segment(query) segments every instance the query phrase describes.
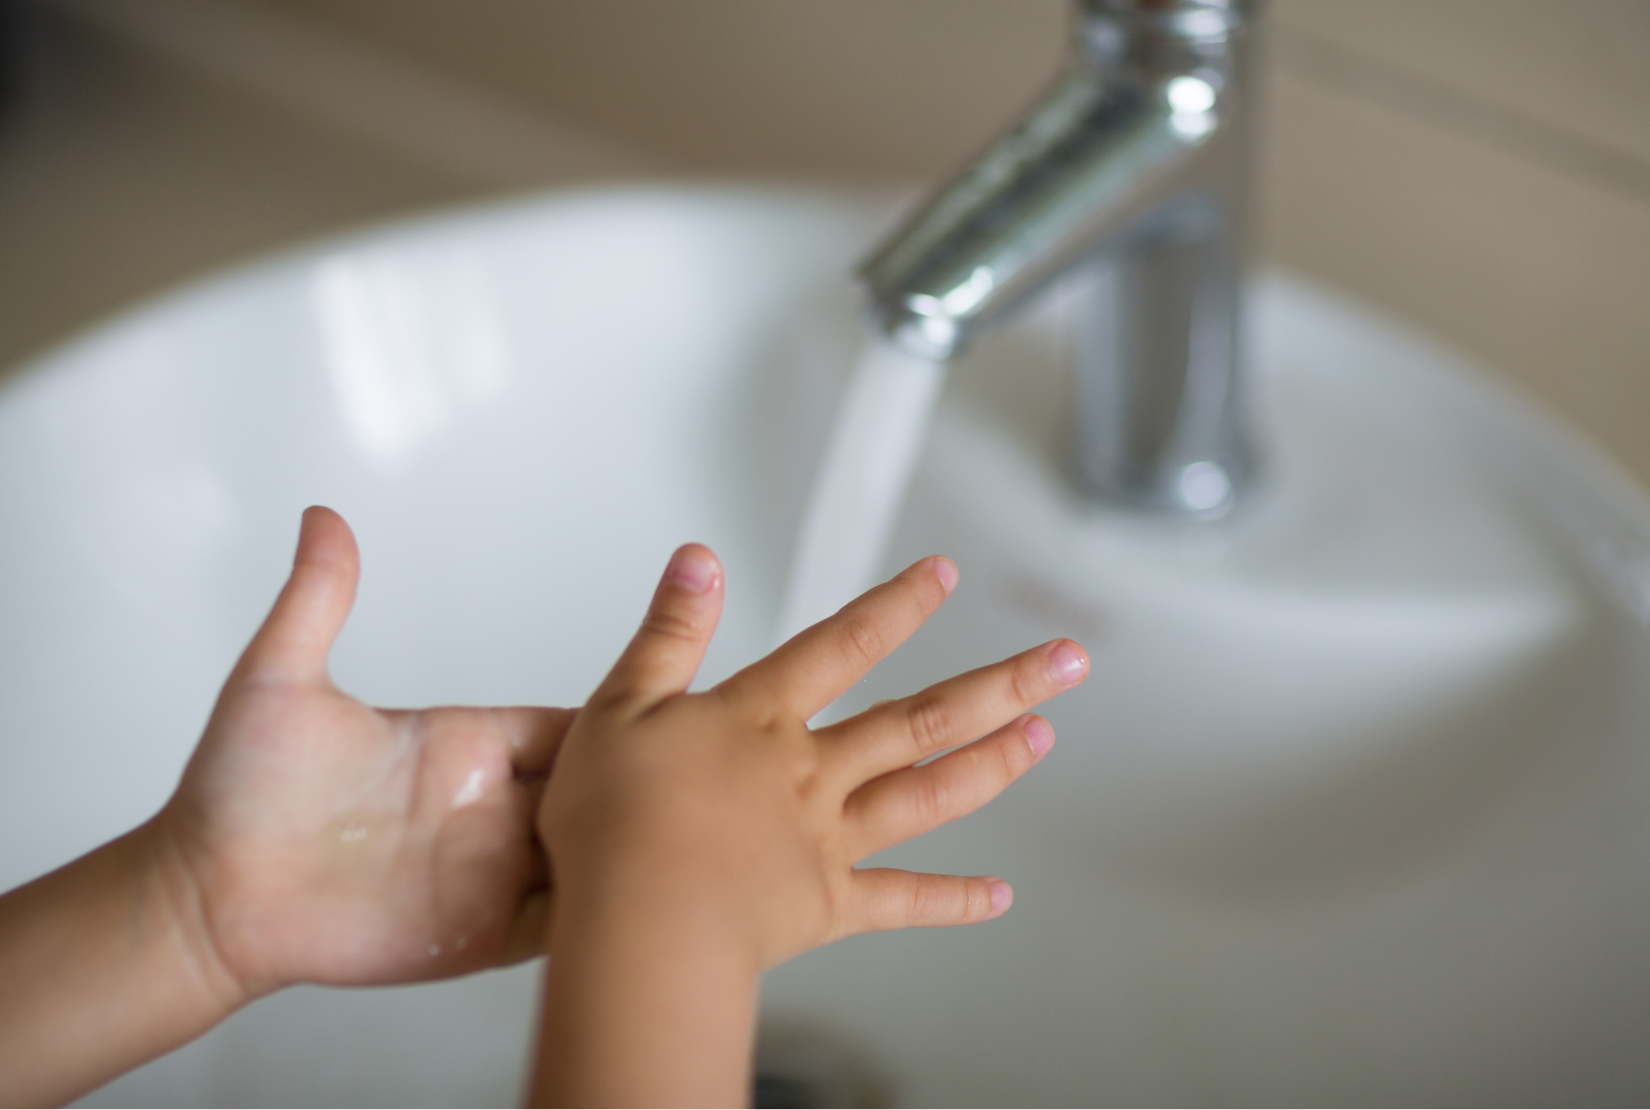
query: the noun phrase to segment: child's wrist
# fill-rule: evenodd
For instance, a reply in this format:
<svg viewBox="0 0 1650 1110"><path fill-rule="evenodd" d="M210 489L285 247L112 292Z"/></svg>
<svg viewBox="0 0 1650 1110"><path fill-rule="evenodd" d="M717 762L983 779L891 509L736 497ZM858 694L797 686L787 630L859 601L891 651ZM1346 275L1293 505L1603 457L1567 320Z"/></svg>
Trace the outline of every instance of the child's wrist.
<svg viewBox="0 0 1650 1110"><path fill-rule="evenodd" d="M547 944L550 953L543 1030L546 1047L533 1085L533 1105L741 1105L745 1099L761 962L747 925L730 928L729 915L700 901L655 896L661 891L637 892L618 882L558 891Z"/></svg>
<svg viewBox="0 0 1650 1110"><path fill-rule="evenodd" d="M186 870L180 868L166 837L153 821L8 894L0 907L0 979L6 986L0 1011L0 1105L56 1104L69 1101L137 1065L184 1044L210 1029L245 1001L245 994L216 958Z"/></svg>
<svg viewBox="0 0 1650 1110"><path fill-rule="evenodd" d="M761 914L742 901L738 891L722 890L724 878L711 853L660 849L657 844L628 843L623 851L609 851L557 869L555 908L547 925L547 951L561 937L579 936L579 944L625 933L654 951L667 947L695 951L726 969L747 971L755 978L768 963L760 928Z"/></svg>
<svg viewBox="0 0 1650 1110"><path fill-rule="evenodd" d="M251 986L225 961L213 927L212 917L199 874L163 812L131 834L145 864L144 902L160 917L156 943L162 948L156 957L174 963L190 987L192 1016L212 1026L268 991Z"/></svg>

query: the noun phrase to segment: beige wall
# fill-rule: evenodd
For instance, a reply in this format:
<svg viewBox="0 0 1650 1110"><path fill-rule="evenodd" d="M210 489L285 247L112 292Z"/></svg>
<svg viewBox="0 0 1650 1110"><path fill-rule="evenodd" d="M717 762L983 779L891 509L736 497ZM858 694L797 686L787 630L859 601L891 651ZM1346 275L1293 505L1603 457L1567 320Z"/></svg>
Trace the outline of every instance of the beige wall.
<svg viewBox="0 0 1650 1110"><path fill-rule="evenodd" d="M1048 80L1064 46L1068 4L1063 0L506 0L454 4L447 0L267 0L385 43L538 110L658 153L672 165L699 172L919 180L946 172L1004 124Z"/></svg>
<svg viewBox="0 0 1650 1110"><path fill-rule="evenodd" d="M1650 2L1627 0L1285 0L1279 3L1266 175L1266 250L1273 258L1351 291L1451 342L1543 398L1608 446L1644 482L1650 482Z"/></svg>
<svg viewBox="0 0 1650 1110"><path fill-rule="evenodd" d="M193 273L300 237L378 217L547 181L631 171L775 175L869 181L931 179L967 156L1047 78L1061 51L1067 5L1057 0L257 0L58 0L56 91L20 102L0 136L0 360L8 361L137 296ZM1264 168L1264 254L1407 318L1516 380L1570 416L1650 483L1650 0L1275 0ZM349 85L362 72L404 82L405 102L437 105L408 121ZM510 161L519 148L554 148L559 134L598 154ZM516 121L489 148L465 122L490 112Z"/></svg>

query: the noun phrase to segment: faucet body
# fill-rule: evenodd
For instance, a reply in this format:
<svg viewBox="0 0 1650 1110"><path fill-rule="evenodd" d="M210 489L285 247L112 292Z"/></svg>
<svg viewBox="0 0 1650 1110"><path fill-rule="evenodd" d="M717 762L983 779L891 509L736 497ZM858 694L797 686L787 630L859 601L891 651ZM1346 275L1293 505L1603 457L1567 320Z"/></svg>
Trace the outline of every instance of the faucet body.
<svg viewBox="0 0 1650 1110"><path fill-rule="evenodd" d="M928 200L861 268L875 321L896 344L925 357L949 360L970 339L1065 277L1086 275L1076 383L1076 468L1083 486L1100 496L1144 508L1202 516L1219 516L1233 504L1253 469L1242 404L1238 316L1251 107L1250 80L1254 0L1080 0L1071 61L1046 94L968 168Z"/></svg>

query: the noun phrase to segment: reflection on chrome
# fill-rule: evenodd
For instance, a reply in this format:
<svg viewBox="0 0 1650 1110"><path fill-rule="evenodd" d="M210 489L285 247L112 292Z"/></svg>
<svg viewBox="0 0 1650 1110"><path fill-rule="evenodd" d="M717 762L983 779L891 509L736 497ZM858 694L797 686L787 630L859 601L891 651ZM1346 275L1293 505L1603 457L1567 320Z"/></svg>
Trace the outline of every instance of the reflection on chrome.
<svg viewBox="0 0 1650 1110"><path fill-rule="evenodd" d="M1216 101L1215 91L1209 82L1197 76L1186 76L1176 78L1168 82L1165 89L1166 98L1172 110L1177 113L1204 113L1213 108Z"/></svg>
<svg viewBox="0 0 1650 1110"><path fill-rule="evenodd" d="M979 333L1069 275L1086 274L1091 305L1077 377L1077 472L1083 485L1100 496L1160 511L1215 517L1229 509L1250 474L1250 451L1241 408L1237 313L1252 30L1257 0L1079 0L1072 60L1050 90L1011 129L897 231L862 268L876 322L896 343L925 358L950 359Z"/></svg>
<svg viewBox="0 0 1650 1110"><path fill-rule="evenodd" d="M354 443L371 462L384 469L401 469L420 447L437 437L461 410L482 408L503 390L511 374L510 353L483 270L464 259L432 259L429 266L415 266L362 252L331 256L317 264L309 284L324 356L340 413Z"/></svg>
<svg viewBox="0 0 1650 1110"><path fill-rule="evenodd" d="M1211 509L1225 503L1231 494L1231 483L1224 470L1217 464L1205 461L1191 464L1182 471L1178 483L1181 500L1188 508L1198 511Z"/></svg>

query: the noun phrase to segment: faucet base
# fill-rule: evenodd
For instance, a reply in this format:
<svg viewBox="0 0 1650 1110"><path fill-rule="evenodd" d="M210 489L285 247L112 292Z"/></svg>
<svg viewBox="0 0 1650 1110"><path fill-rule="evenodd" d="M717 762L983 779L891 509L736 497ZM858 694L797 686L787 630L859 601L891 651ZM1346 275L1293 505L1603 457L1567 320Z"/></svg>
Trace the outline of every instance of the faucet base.
<svg viewBox="0 0 1650 1110"><path fill-rule="evenodd" d="M1098 497L1153 511L1217 518L1232 509L1251 477L1252 455L1245 436L1239 397L1240 365L1237 334L1239 267L1224 221L1206 208L1136 235L1078 271L1086 306L1078 336L1076 468L1083 485Z"/></svg>

